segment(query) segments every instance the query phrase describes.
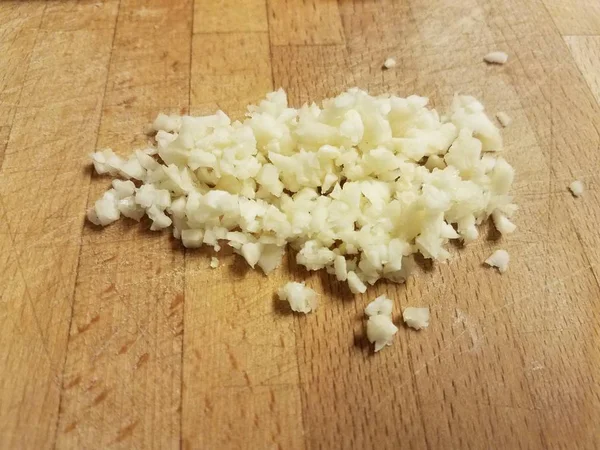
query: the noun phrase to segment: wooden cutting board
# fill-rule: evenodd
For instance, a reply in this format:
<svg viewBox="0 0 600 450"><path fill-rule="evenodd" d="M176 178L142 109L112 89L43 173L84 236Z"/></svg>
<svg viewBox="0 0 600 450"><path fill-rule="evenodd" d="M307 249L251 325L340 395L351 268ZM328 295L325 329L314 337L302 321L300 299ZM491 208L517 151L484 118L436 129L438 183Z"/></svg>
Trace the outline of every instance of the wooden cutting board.
<svg viewBox="0 0 600 450"><path fill-rule="evenodd" d="M600 197L597 172L600 167L600 4L594 0L338 0L110 0L94 1L3 1L0 9L0 447L12 449L179 448L191 449L478 448L600 448L599 320L600 312ZM491 115L504 110L515 122L504 131L507 158L517 169L518 232L498 242L483 238L400 287L382 284L355 298L325 274L303 272L290 263L269 278L245 268L241 260L223 256L218 270L209 270L209 252L184 250L168 236L124 220L100 231L84 224L85 209L108 187L109 180L91 175L87 155L96 148L111 147L123 155L148 142L144 130L159 111L207 113L219 108L236 117L267 92L282 85L294 106L331 95L355 85L373 92L429 95L432 104L443 111L455 91L480 97ZM392 346L375 355L365 339L362 311L369 300L384 292L394 299L396 315L407 305L431 307L431 328L421 332L401 328ZM323 294L319 311L306 317L292 316L276 307L272 292L288 279L303 280ZM502 247L511 253L511 269L502 276L480 264L494 249ZM487 66L481 58L491 50L505 50L511 57L505 66ZM584 181L587 191L577 200L565 188L576 178ZM381 63L391 55L399 61L395 69L382 72Z"/></svg>

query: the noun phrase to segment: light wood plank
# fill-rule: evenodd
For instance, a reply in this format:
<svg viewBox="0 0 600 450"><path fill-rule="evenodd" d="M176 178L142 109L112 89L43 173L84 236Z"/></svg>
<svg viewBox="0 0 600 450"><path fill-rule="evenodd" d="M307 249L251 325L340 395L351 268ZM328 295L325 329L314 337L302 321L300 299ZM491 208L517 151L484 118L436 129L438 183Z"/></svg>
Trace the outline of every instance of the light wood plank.
<svg viewBox="0 0 600 450"><path fill-rule="evenodd" d="M229 33L225 34L215 33L197 35L193 36L192 61L192 83L191 87L192 105L195 113L213 114L219 108L233 118L242 118L247 105L256 103L268 92L272 89L268 33Z"/></svg>
<svg viewBox="0 0 600 450"><path fill-rule="evenodd" d="M321 294L320 308L315 315L295 322L296 336L301 336L296 344L302 393L303 416L308 448L393 448L400 442L411 448L424 448L426 444L416 397L409 394L414 387L411 375L410 351L405 338L395 340L393 351L384 351L374 356L365 336L363 310L370 298L385 293L397 299L396 289L392 286L379 285L364 295L356 297L350 294L347 287L325 273L308 273L291 263L292 274L305 280ZM356 40L350 35L348 49L344 46L273 46L274 82L287 90L291 103L295 106L329 97L357 84L376 93L383 88L380 42L369 41L373 47L358 49ZM404 396L390 398L390 386L405 386ZM347 22L346 9L341 9L344 25L352 29L356 23ZM355 4L351 14L361 15L360 6ZM290 254L289 259L293 261L294 255ZM371 53L374 46L379 48Z"/></svg>
<svg viewBox="0 0 600 450"><path fill-rule="evenodd" d="M422 45L427 48L436 48L440 53L445 50L459 51L471 49L475 46L483 46L492 44L494 39L489 27L485 20L484 15L485 2L479 2L475 0L466 0L459 2L449 2L442 0L428 0L424 3L407 2L417 25L419 40Z"/></svg>
<svg viewBox="0 0 600 450"><path fill-rule="evenodd" d="M6 448L34 448L47 449L52 448L58 413L60 385L70 310L70 295L72 291L78 253L78 246L66 244L64 239L60 246L32 246L27 249L13 241L10 234L1 234L0 240L3 250L0 265L3 281L0 291L0 342L5 350L0 358L2 373L0 384L0 444Z"/></svg>
<svg viewBox="0 0 600 450"><path fill-rule="evenodd" d="M410 95L416 92L428 93L426 88L418 89L419 79L415 63L421 48L419 33L414 19L407 3L393 0L385 0L377 2L355 2L351 0L344 0L339 3L348 54L350 71L356 85L374 94L393 92L398 95ZM396 59L397 65L393 70L382 70L383 63L389 57Z"/></svg>
<svg viewBox="0 0 600 450"><path fill-rule="evenodd" d="M86 0L88 1L68 2L66 5L61 2L50 2L47 6L41 28L45 30L64 31L71 31L85 29L89 30L94 29L114 29L114 20L119 4L119 0Z"/></svg>
<svg viewBox="0 0 600 450"><path fill-rule="evenodd" d="M551 19L541 14L534 14L536 7L534 2L514 2L504 5L494 4L489 9L488 22L501 23L495 18L510 15L528 18L523 27L513 29L514 36L521 45L509 46L519 64L510 65L510 74L520 95L524 100L525 111L539 142L543 144L548 154L553 176L549 188L550 192L563 194L550 199L557 204L553 208L563 216L570 212L570 232L576 234L582 244L582 251L598 280L598 269L596 265L600 260L595 230L588 220L593 220L594 208L583 202L574 202L566 190L571 181L579 177L592 187L598 184L596 167L600 164L600 154L597 150L600 146L600 107L597 102L592 74L593 66L585 64L582 54L584 45L591 42L584 38L567 37L567 45L556 31L551 33ZM506 25L493 29L498 37L508 35ZM595 395L594 391L583 384L580 392L591 398ZM559 420L557 415L549 414L548 420ZM562 438L567 442L568 436L555 435L557 439ZM568 266L567 270L576 270Z"/></svg>
<svg viewBox="0 0 600 450"><path fill-rule="evenodd" d="M344 44L344 37L337 3L332 1L306 0L268 0L269 30L272 45L321 45Z"/></svg>
<svg viewBox="0 0 600 450"><path fill-rule="evenodd" d="M110 53L112 30L103 29L90 32L86 30L72 31L41 31L29 67L9 143L6 151L3 169L8 172L23 170L61 169L65 170L80 169L87 156L84 151L69 153L64 148L86 147L90 149L94 142L100 103L106 78L106 59ZM82 45L91 50L87 54L79 50ZM92 58L92 49L97 49L100 56ZM82 130L81 135L72 130Z"/></svg>
<svg viewBox="0 0 600 450"><path fill-rule="evenodd" d="M585 249L596 280L600 280L600 242L596 228L593 224L599 215L594 205L598 204L598 187L600 183L600 179L595 171L582 171L578 170L571 172L571 180L566 175L562 177L560 183L556 182L556 189L562 191L561 206L569 210L573 221L573 225L577 232ZM600 50L600 36L565 36L564 39L576 64L586 81L597 103L600 102L600 66L595 59ZM579 178L584 184L586 191L584 199L576 200L567 192L567 188L571 181Z"/></svg>
<svg viewBox="0 0 600 450"><path fill-rule="evenodd" d="M30 30L24 30L13 40L0 42L0 51L4 58L5 63L2 67L2 73L0 78L0 168L4 158L4 154L9 137L17 106L23 87L24 78L29 61L32 49L34 45L38 30L32 29Z"/></svg>
<svg viewBox="0 0 600 450"><path fill-rule="evenodd" d="M57 448L178 448L180 441L181 413L181 365L182 351L184 258L182 249L172 245L170 234L149 232L147 224L123 220L101 231L87 223L84 231L62 395L62 404L57 440ZM173 5L167 1L122 1L120 5L98 139L98 147L110 146L122 154L128 154L148 140L144 130L158 112L163 110L186 111L188 104L191 33L191 0ZM89 198L89 207L109 185L107 178L94 177Z"/></svg>
<svg viewBox="0 0 600 450"><path fill-rule="evenodd" d="M356 84L353 74L348 71L350 63L346 47L342 45L316 46L273 46L272 50L274 82L276 86L284 88L288 95L288 101L295 107L299 107L304 103L310 103L324 98L333 96L345 89L352 87ZM310 85L310 90L306 88Z"/></svg>
<svg viewBox="0 0 600 450"><path fill-rule="evenodd" d="M576 336L595 332L586 312L600 295L600 290L590 269L590 256L577 237L577 230L556 193L569 173L594 172L584 161L597 164L597 107L572 61L549 15L534 2L490 2L481 3L494 43L490 48L507 50L511 58L506 66L486 66L479 61L489 44L462 51L425 46L420 74L427 73L429 68L442 68L438 92L458 91L475 94L492 111L504 110L520 118L504 132L508 145L506 156L517 170L516 201L521 207L517 222L521 229L500 245L508 249L513 262L508 276L503 276L501 286L482 280L464 279L448 291L454 297L470 301L469 309L458 308L468 313L464 338L473 342L470 350L459 351L453 342L428 368L429 377L421 377L418 394L425 400L438 391L444 401L425 411L445 417L445 421L425 422L429 434L437 437L433 444L453 442L455 446L552 447L568 446L569 440L583 440L593 447L596 438L588 431L598 419L596 404L597 388L586 382L594 374L585 363L573 370L564 370L553 356L545 366L550 354L542 350L547 330L572 329L563 335L564 354L586 352ZM548 391L558 392L567 383L576 402L561 404L582 407L576 415L581 424L568 434L553 431L561 427L560 404L544 400L542 393ZM452 28L439 27L440 38L452 43L458 38ZM444 381L430 376L432 364L444 377ZM476 296L462 290L470 285L478 287ZM414 12L417 21L428 21L425 13ZM448 401L448 392L458 393L457 401ZM473 314L473 303L484 309ZM449 374L454 382L444 389ZM491 251L480 252L479 262ZM487 285L495 289L487 294L483 289ZM435 2L440 8L452 2ZM453 375L463 375L459 385Z"/></svg>
<svg viewBox="0 0 600 450"><path fill-rule="evenodd" d="M562 35L595 35L600 34L600 4L594 0L572 0L568 1L558 0L543 0L543 3L546 7L558 29Z"/></svg>
<svg viewBox="0 0 600 450"><path fill-rule="evenodd" d="M267 277L258 271L249 270L245 262L225 251L219 257L221 266L215 270L208 269L209 257L207 251L188 251L186 257L186 294L184 347L183 448L274 448L297 449L304 448L303 426L295 339L292 316L279 316L273 302L273 293L286 279L284 268ZM210 107L218 106L235 118L239 118L248 103L257 101L272 89L268 39L265 33L194 35L192 101L192 110L208 113Z"/></svg>
<svg viewBox="0 0 600 450"><path fill-rule="evenodd" d="M0 52L3 58L3 63L0 68L0 166L1 168L5 151L16 110L22 91L24 82L32 51L38 32L45 4L41 2L5 2L0 9Z"/></svg>
<svg viewBox="0 0 600 450"><path fill-rule="evenodd" d="M600 103L600 36L565 36L564 39L578 68L579 68L597 102Z"/></svg>
<svg viewBox="0 0 600 450"><path fill-rule="evenodd" d="M194 10L194 33L218 33L241 32L264 32L268 31L267 11L267 0L220 0L214 1L196 0Z"/></svg>
<svg viewBox="0 0 600 450"><path fill-rule="evenodd" d="M304 449L304 432L294 328L294 319L291 315L278 313L273 292L290 278L284 268L266 278L263 274L248 269L239 257L219 255L220 267L215 270L209 268L209 255L204 252L188 252L186 258L186 294L184 348L183 449L208 448L275 448Z"/></svg>
<svg viewBox="0 0 600 450"><path fill-rule="evenodd" d="M3 358L0 394L0 440L5 448L51 448L54 444L73 292L77 268L83 211L75 212L85 204L88 183L80 177L80 166L76 172L69 171L68 165L93 149L93 138L99 122L99 103L106 78L112 30L85 31L81 32L42 31L34 38L31 27L43 20L41 5L33 3L23 10L13 4L0 6L0 10L16 14L12 23L2 28L5 33L14 32L13 44L26 44L20 49L30 64L7 65L5 98L17 106L0 177L0 200L5 211L3 224L2 245L4 257L1 262L3 312L0 326L3 348L10 349ZM79 84L85 77L83 67L95 69L95 79L80 98ZM64 43L75 40L95 46L94 50L65 52ZM24 88L18 94L10 84L23 80ZM74 69L67 74L62 72L66 64ZM51 160L46 152L57 156ZM27 19L28 9L34 15ZM48 83L52 83L53 89L47 89Z"/></svg>
<svg viewBox="0 0 600 450"><path fill-rule="evenodd" d="M0 41L5 42L10 41L16 38L25 30L35 30L39 29L44 11L47 6L43 0L36 0L25 2L18 0L3 1L0 10L0 23L2 23L0 30Z"/></svg>
<svg viewBox="0 0 600 450"><path fill-rule="evenodd" d="M580 176L576 177L584 183L585 191L581 198L575 199L568 190L568 186L572 180L566 180L562 183L556 183L556 188L560 195L557 195L557 207L567 212L572 222L572 227L576 232L579 240L584 248L591 269L600 283L600 237L595 222L600 216L597 206L600 196L599 192L600 180L597 176Z"/></svg>
<svg viewBox="0 0 600 450"><path fill-rule="evenodd" d="M531 447L540 436L544 446L558 445L560 434L545 431L560 427L558 415L536 412L540 404L537 379L529 371L544 356L529 350L543 336L544 330L571 326L585 333L590 325L581 323L585 308L578 308L580 300L585 304L599 295L598 287L590 276L588 261L569 218L565 217L553 194L556 189L555 177L563 176L569 165L584 161L575 154L575 146L590 139L592 132L584 137L571 139L567 148L555 141L558 132L572 137L576 127L571 119L556 121L554 112L558 109L570 109L571 95L564 90L581 92L582 84L564 52L560 39L549 17L532 2L515 2L501 5L490 2L483 6L497 44L493 48L507 49L511 59L505 68L485 67L487 73L479 75L449 51L443 59L450 60L455 67L456 83L475 84L475 77L485 80L482 96L486 106L519 114L518 131L512 126L505 131L515 145L508 148L508 156L519 174L517 188L517 203L529 209L518 214L521 233L527 230L527 237L515 235L509 244L512 258L526 264L520 273L530 272L529 276L510 285L509 290L501 292L507 306L481 318L480 324L485 335L484 345L502 348L497 352L505 354L510 348L514 356L492 371L480 362L476 373L504 372L502 379L513 379L512 385L523 386L520 391L522 400L531 399L528 406L518 409L523 423L527 414L527 433L518 433L514 426L497 426L484 433L488 436L502 437L513 446L528 439ZM586 288L578 295L569 289L558 290L554 282L572 274L579 274L579 280ZM592 403L593 389L583 386L576 389L580 396L588 399L587 407L578 417L589 422L595 420ZM558 389L559 380L573 376L553 366L548 377L556 379L553 389ZM515 90L498 83L498 78L490 74L502 74L506 71ZM491 338L493 330L509 322L509 334L503 331L500 338ZM509 378L506 373L511 361L522 361L523 370L511 370ZM593 112L582 111L584 130L594 118ZM567 339L564 344L576 352L580 345L575 339ZM522 67L536 71L535 75L522 76ZM444 75L443 83L451 85L451 72ZM504 21L509 17L521 18L515 25ZM555 155L573 152L558 163ZM513 397L508 404L517 405L523 404ZM587 369L583 369L580 380L590 375ZM518 100L515 108L509 106L511 98ZM496 405L507 404L499 396ZM541 435L533 431L537 428L545 430ZM493 417L480 411L479 417ZM542 188L541 181L548 184L548 188ZM528 134L523 135L523 123ZM531 131L537 143L532 143ZM569 310L574 316L565 317ZM553 255L550 259L540 254ZM512 266L511 276L517 271ZM514 77L513 70L520 75ZM549 168L549 172L540 169Z"/></svg>

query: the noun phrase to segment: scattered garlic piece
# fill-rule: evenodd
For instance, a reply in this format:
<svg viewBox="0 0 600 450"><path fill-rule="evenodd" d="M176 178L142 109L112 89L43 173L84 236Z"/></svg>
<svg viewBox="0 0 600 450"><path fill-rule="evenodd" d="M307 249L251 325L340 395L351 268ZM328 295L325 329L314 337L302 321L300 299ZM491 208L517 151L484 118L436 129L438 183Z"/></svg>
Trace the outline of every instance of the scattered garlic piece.
<svg viewBox="0 0 600 450"><path fill-rule="evenodd" d="M356 294L358 293L362 293L366 292L367 287L360 279L354 271L349 271L347 274L347 281L350 289L352 293Z"/></svg>
<svg viewBox="0 0 600 450"><path fill-rule="evenodd" d="M575 180L569 185L569 189L573 195L573 196L578 197L582 195L584 191L584 187L583 182L579 180Z"/></svg>
<svg viewBox="0 0 600 450"><path fill-rule="evenodd" d="M313 290L305 286L305 283L293 282L289 282L278 290L278 297L283 301L287 301L290 305L291 309L296 312L301 312L306 314L316 309L318 301L317 300L318 294Z"/></svg>
<svg viewBox="0 0 600 450"><path fill-rule="evenodd" d="M412 306L407 307L409 308L404 308L404 311L402 311L402 318L407 325L415 330L419 330L423 328L427 328L429 325L429 308L416 308Z"/></svg>
<svg viewBox="0 0 600 450"><path fill-rule="evenodd" d="M386 59L383 65L383 66L385 69L389 69L394 68L397 64L396 58L390 57Z"/></svg>
<svg viewBox="0 0 600 450"><path fill-rule="evenodd" d="M406 324L413 329L418 330L429 327L430 312L428 307L408 307L403 310L403 319Z"/></svg>
<svg viewBox="0 0 600 450"><path fill-rule="evenodd" d="M511 233L516 230L516 225L511 222L505 215L498 211L495 211L492 215L492 217L495 227L502 235L506 235Z"/></svg>
<svg viewBox="0 0 600 450"><path fill-rule="evenodd" d="M489 53L484 56L484 61L491 64L504 64L506 63L508 59L508 55L504 52L499 51L495 51Z"/></svg>
<svg viewBox="0 0 600 450"><path fill-rule="evenodd" d="M347 263L345 257L341 255L337 255L334 261L334 270L336 277L338 281L346 281L348 273L347 268Z"/></svg>
<svg viewBox="0 0 600 450"><path fill-rule="evenodd" d="M505 250L501 249L495 251L492 255L485 260L485 263L490 266L498 268L499 272L503 273L507 271L509 263L509 253Z"/></svg>
<svg viewBox="0 0 600 450"><path fill-rule="evenodd" d="M512 118L507 114L503 112L499 112L495 115L501 125L504 127L508 127L512 122Z"/></svg>
<svg viewBox="0 0 600 450"><path fill-rule="evenodd" d="M214 269L218 268L219 264L219 261L217 257L211 257L210 266L210 267Z"/></svg>
<svg viewBox="0 0 600 450"><path fill-rule="evenodd" d="M393 304L392 300L388 298L384 295L381 295L367 305L365 309L365 314L368 316L373 316L381 314L391 317L392 313Z"/></svg>
<svg viewBox="0 0 600 450"><path fill-rule="evenodd" d="M187 229L185 230L181 230L181 239L184 247L189 248L199 248L203 243L203 230L197 229Z"/></svg>
<svg viewBox="0 0 600 450"><path fill-rule="evenodd" d="M242 245L240 254L244 257L248 264L253 268L258 262L260 258L261 254L261 248L260 244L256 243L246 243Z"/></svg>
<svg viewBox="0 0 600 450"><path fill-rule="evenodd" d="M370 342L375 344L374 352L377 352L386 346L392 344L393 336L397 333L398 329L393 323L392 318L392 313L393 301L382 295L371 302L365 309L365 313L369 318L367 324L367 337Z"/></svg>

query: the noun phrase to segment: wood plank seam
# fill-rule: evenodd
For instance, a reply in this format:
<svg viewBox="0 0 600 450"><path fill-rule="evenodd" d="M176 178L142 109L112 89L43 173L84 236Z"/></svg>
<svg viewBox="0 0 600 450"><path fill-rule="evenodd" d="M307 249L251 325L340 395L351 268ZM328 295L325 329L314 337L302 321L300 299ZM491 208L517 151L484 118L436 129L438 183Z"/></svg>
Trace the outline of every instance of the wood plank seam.
<svg viewBox="0 0 600 450"><path fill-rule="evenodd" d="M598 34L600 29L600 10L598 7L598 2L593 0L573 0L569 1L559 0L542 0L541 3L551 17L560 34L567 35L574 35L593 36Z"/></svg>
<svg viewBox="0 0 600 450"><path fill-rule="evenodd" d="M254 34L263 34L266 32L263 30L250 30L246 31L202 31L192 32L192 36L203 35L233 35L242 33L251 35Z"/></svg>
<svg viewBox="0 0 600 450"><path fill-rule="evenodd" d="M305 449L309 448L306 430L307 421L306 418L305 410L307 406L302 392L301 391L299 396L300 404L301 420L302 428L302 432L304 439L304 447ZM298 388L302 391L302 375L299 362L300 349L302 344L299 340L297 334L295 337L296 363ZM288 268L295 266L295 254L288 248L287 252ZM299 329L300 320L298 316L293 317L294 323L294 330Z"/></svg>
<svg viewBox="0 0 600 450"><path fill-rule="evenodd" d="M72 288L70 309L71 309L69 321L65 355L64 354L60 380L60 390L55 430L53 438L53 448L56 449L60 420L60 413L62 404L64 387L63 384L70 340L71 336L71 330L73 323L74 306L77 288L77 277ZM115 16L114 27L111 46L111 50L107 65L107 70L102 100L101 112L96 131L96 138L94 146L94 151L97 147L99 138L99 132L101 127L103 115L102 113L104 105L110 73L113 52L121 3L121 0L119 0L117 7L117 12ZM82 229L76 266L76 274L79 274L79 269L81 261L81 257L83 246L83 230L87 222L84 218L81 225ZM89 202L90 188L92 173L90 172L88 178L87 187L86 206Z"/></svg>
<svg viewBox="0 0 600 450"><path fill-rule="evenodd" d="M566 48L573 64L577 69L581 77L585 82L585 84L588 88L591 97L595 99L596 103L600 105L596 99L593 93L593 89L578 63L577 62L571 50L565 40L567 35L561 33L557 23L554 16L550 12L545 2L541 2L542 6L545 10L552 21L558 33L561 38L562 43ZM587 36L598 36L593 34L578 34L569 36L578 36L582 37ZM600 286L600 282L597 280L599 288Z"/></svg>
<svg viewBox="0 0 600 450"><path fill-rule="evenodd" d="M424 408L422 406L423 401L421 393L416 382L416 374L415 376L411 376L410 381L411 382L413 391L416 393L415 399L419 412L420 421L422 429L425 430L427 429L426 425L426 421L424 412ZM408 363L410 370L410 372L414 374L418 373L418 369L415 369L414 364L413 348L409 345L407 348L408 359ZM428 433L423 434L427 450L431 450L431 445L430 441L428 437ZM459 337L455 338L456 342L462 334L460 334ZM467 330L463 331L466 332Z"/></svg>
<svg viewBox="0 0 600 450"><path fill-rule="evenodd" d="M29 72L33 53L33 51L31 51L28 57L24 74L23 81L17 100L16 105L20 104L25 85L25 81ZM32 49L36 47L40 33L44 15L46 11L48 3L45 3L40 20L39 26L37 27L36 34L33 44ZM11 138L13 125L12 121L11 121L9 134L5 144L7 148ZM2 173L3 166L5 157L5 152L0 157L0 173ZM16 108L13 116L13 120L16 113Z"/></svg>
<svg viewBox="0 0 600 450"><path fill-rule="evenodd" d="M193 49L193 45L190 44L189 55L189 71L188 94L188 113L191 113L191 103L192 81L192 63ZM191 27L190 34L191 32L190 42L194 41L193 40L194 32L194 24L195 16L194 18L195 10L195 1L192 1L191 10ZM184 291L185 289L185 281L184 283ZM185 266L185 260L184 262L184 268Z"/></svg>
<svg viewBox="0 0 600 450"><path fill-rule="evenodd" d="M569 46L567 42L568 39L574 37L598 37L598 35L563 35L562 40L569 52L569 54L573 62L580 74L589 90L591 95L596 101L596 103L600 105L594 94L594 87L591 85L577 60L576 60L572 50Z"/></svg>
<svg viewBox="0 0 600 450"><path fill-rule="evenodd" d="M553 25L558 34L562 36L561 30L559 25L556 20L554 15L551 12L546 3L543 0L539 2L541 4L541 8L545 10Z"/></svg>
<svg viewBox="0 0 600 450"><path fill-rule="evenodd" d="M309 43L307 44L272 44L273 47L278 48L314 48L312 47L321 48L326 48L330 47L334 48L338 47L343 47L347 48L347 43Z"/></svg>
<svg viewBox="0 0 600 450"><path fill-rule="evenodd" d="M594 268L600 266L600 262L595 264L591 262L590 258L587 252L583 252L583 254L591 272L597 284L600 289L600 279ZM578 241L580 245L581 245L583 249L585 245L583 239L579 230L575 226L575 222L572 213L570 213L569 218L572 224Z"/></svg>
<svg viewBox="0 0 600 450"><path fill-rule="evenodd" d="M423 430L427 430L425 412L423 405L423 395L417 383L416 375L411 377L410 381L416 394L415 397L415 401L419 414L420 423ZM418 373L419 369L415 369L415 358L412 346L407 346L408 364L410 368L410 373L414 374ZM413 10L413 6L411 2L407 2L408 10L408 14L411 22L416 22L416 18ZM426 448L430 450L432 447L427 431L423 435ZM454 339L455 343L459 340L463 333ZM384 71L381 71L382 82L383 84ZM434 92L437 89L433 86Z"/></svg>
<svg viewBox="0 0 600 450"><path fill-rule="evenodd" d="M554 145L554 107L551 103L550 112L550 140L548 162L549 167L548 176L547 191L549 192L553 184L553 169L554 153L553 149ZM552 216L553 196L548 196L548 210L546 220L545 234L549 236L550 232ZM547 240L543 244L544 251L549 252L549 241ZM548 284L548 274L547 271L544 275L544 283ZM540 148L543 148L542 144L536 136L535 138ZM541 419L538 414L536 414L540 423L541 425ZM528 381L527 382L528 389L530 389Z"/></svg>
<svg viewBox="0 0 600 450"><path fill-rule="evenodd" d="M184 419L183 421L184 412L183 408L184 400L185 353L185 316L187 283L186 270L188 259L188 249L184 247L183 250L183 289L182 293L183 297L182 306L181 347L180 382L180 386L179 421L179 450L184 449ZM196 1L191 1L191 18L190 37L189 60L188 104L188 114L191 114L192 100L192 72L193 44L195 13L195 7Z"/></svg>
<svg viewBox="0 0 600 450"><path fill-rule="evenodd" d="M273 66L273 50L272 52L273 46L271 32L270 22L269 7L269 0L265 0L265 10L267 25L267 29L269 44L269 56L271 68L271 81L273 89L279 89L275 85L275 80Z"/></svg>

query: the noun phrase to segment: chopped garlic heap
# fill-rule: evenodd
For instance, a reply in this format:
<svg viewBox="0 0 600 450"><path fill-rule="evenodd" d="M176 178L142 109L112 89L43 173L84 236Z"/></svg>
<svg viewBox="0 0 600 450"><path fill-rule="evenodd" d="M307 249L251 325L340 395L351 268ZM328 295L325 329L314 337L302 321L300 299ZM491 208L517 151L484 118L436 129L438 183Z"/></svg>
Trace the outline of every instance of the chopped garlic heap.
<svg viewBox="0 0 600 450"><path fill-rule="evenodd" d="M394 68L397 64L396 58L390 57L386 59L383 65L384 68L389 69Z"/></svg>
<svg viewBox="0 0 600 450"><path fill-rule="evenodd" d="M498 268L500 273L504 273L508 269L509 261L509 253L505 250L501 249L495 251L492 255L485 260L485 263L490 266Z"/></svg>
<svg viewBox="0 0 600 450"><path fill-rule="evenodd" d="M126 159L107 149L91 155L96 172L129 181L117 180L88 212L88 220L103 227L124 216L138 221L147 214L153 231L168 228L189 248L211 245L218 252L226 243L251 265L269 273L279 266L288 243L297 251L296 262L310 270L325 269L341 281L346 281L353 293L362 293L381 278L403 283L408 275L410 255L419 252L423 257L443 261L450 255L446 247L448 240L474 241L479 235L477 226L491 216L502 234L514 232L515 227L509 218L517 211L509 192L515 175L512 167L496 152L503 149L499 130L484 112L483 105L471 96L456 96L448 113L442 116L427 107L427 98L412 96L403 98L392 95L373 96L354 88L322 103L290 108L284 90L268 94L265 100L250 106L244 121L233 121L223 112L201 117L159 115L154 123L156 146L134 152Z"/></svg>
<svg viewBox="0 0 600 450"><path fill-rule="evenodd" d="M579 197L583 194L584 190L584 186L581 180L575 180L569 185L569 189L573 195L573 196L578 197Z"/></svg>
<svg viewBox="0 0 600 450"><path fill-rule="evenodd" d="M367 337L370 342L375 344L375 352L377 352L386 346L392 344L393 337L399 329L393 324L392 315L393 302L384 295L382 295L371 302L365 309L365 313L369 318L367 324Z"/></svg>
<svg viewBox="0 0 600 450"><path fill-rule="evenodd" d="M429 327L429 323L430 315L429 308L425 307L408 307L403 310L403 319L406 324L413 329L418 330Z"/></svg>
<svg viewBox="0 0 600 450"><path fill-rule="evenodd" d="M498 51L493 51L495 52L491 52L484 56L484 61L488 63L495 64L504 64L506 63L508 59L508 55L504 52Z"/></svg>
<svg viewBox="0 0 600 450"><path fill-rule="evenodd" d="M277 291L280 300L288 302L292 310L296 312L301 312L306 314L316 309L318 301L318 294L313 290L305 286L304 283L294 282L289 282Z"/></svg>

